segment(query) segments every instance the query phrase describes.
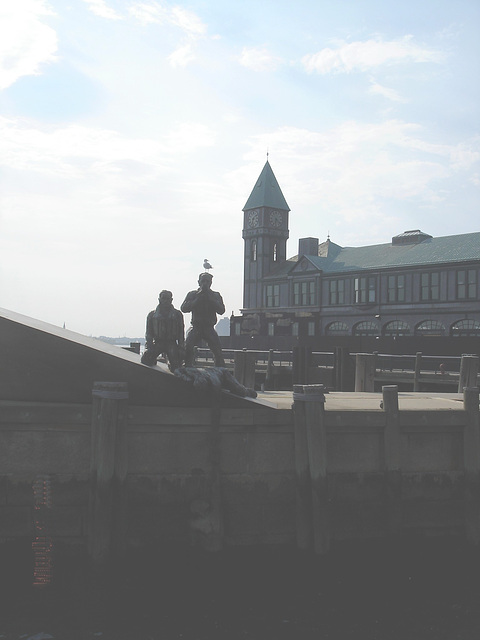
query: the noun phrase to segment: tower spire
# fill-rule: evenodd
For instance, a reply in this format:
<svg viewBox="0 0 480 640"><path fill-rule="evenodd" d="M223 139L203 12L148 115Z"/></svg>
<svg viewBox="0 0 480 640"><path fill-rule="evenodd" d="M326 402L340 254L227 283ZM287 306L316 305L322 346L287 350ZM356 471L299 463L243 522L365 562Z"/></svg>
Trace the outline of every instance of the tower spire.
<svg viewBox="0 0 480 640"><path fill-rule="evenodd" d="M275 176L268 160L268 152L267 154L267 160L253 189L243 209L244 210L262 207L270 207L276 209L281 209L285 211L291 211L285 199Z"/></svg>
<svg viewBox="0 0 480 640"><path fill-rule="evenodd" d="M244 221L242 235L245 241L244 250L244 309L259 309L264 305L265 287L263 279L286 260L286 245L289 234L288 227L289 208L268 160L267 150L267 160L253 189L243 209L244 213Z"/></svg>

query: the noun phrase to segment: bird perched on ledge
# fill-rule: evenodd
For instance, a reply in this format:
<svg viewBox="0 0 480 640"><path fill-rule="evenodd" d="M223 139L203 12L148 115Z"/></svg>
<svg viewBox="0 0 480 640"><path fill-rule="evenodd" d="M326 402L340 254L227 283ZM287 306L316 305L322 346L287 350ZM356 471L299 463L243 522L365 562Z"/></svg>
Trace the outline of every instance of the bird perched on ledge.
<svg viewBox="0 0 480 640"><path fill-rule="evenodd" d="M203 266L203 268L207 271L208 271L213 268L211 264L208 261L208 259L204 259Z"/></svg>

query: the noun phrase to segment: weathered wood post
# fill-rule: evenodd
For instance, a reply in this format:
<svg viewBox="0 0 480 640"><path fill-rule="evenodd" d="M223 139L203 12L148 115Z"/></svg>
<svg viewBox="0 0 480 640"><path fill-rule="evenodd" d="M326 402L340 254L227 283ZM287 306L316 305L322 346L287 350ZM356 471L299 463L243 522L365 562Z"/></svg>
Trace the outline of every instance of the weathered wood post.
<svg viewBox="0 0 480 640"><path fill-rule="evenodd" d="M206 517L208 524L206 528L206 535L204 543L204 548L209 551L214 552L222 550L224 545L224 524L221 485L221 437L220 433L221 423L221 402L219 392L215 392L211 412L211 428L209 436L209 472L207 482L207 487L209 507Z"/></svg>
<svg viewBox="0 0 480 640"><path fill-rule="evenodd" d="M237 349L234 353L234 376L239 383L243 384L244 377L245 361L245 356L246 350L237 351Z"/></svg>
<svg viewBox="0 0 480 640"><path fill-rule="evenodd" d="M294 397L296 426L298 420L298 439L299 445L297 475L308 478L310 483L311 503L311 529L313 537L313 547L315 554L324 554L328 552L330 539L329 528L326 431L324 408L325 399L324 392L324 385L297 385ZM309 543L309 527L305 517L305 510L308 506L305 494L302 493L302 502L298 505L303 511L302 519L298 522L297 535L297 544L305 545ZM304 445L306 436L309 475L305 475ZM300 487L305 491L308 480L304 480ZM305 437L302 435L304 422ZM301 409L298 404L304 405Z"/></svg>
<svg viewBox="0 0 480 640"><path fill-rule="evenodd" d="M255 388L255 380L256 358L256 351L247 351L245 358L245 379L244 386L253 389Z"/></svg>
<svg viewBox="0 0 480 640"><path fill-rule="evenodd" d="M401 473L401 445L400 422L397 385L382 386L383 402L383 407L385 414L384 447L384 462L386 497L387 523L387 532L391 535L398 533L401 527L402 478Z"/></svg>
<svg viewBox="0 0 480 640"><path fill-rule="evenodd" d="M238 382L245 386L253 389L255 385L255 369L256 357L254 352L244 349L241 351L234 351L234 376Z"/></svg>
<svg viewBox="0 0 480 640"><path fill-rule="evenodd" d="M421 371L422 353L423 352L416 352L415 360L414 373L414 378L413 391L417 393L420 389L420 384L419 380Z"/></svg>
<svg viewBox="0 0 480 640"><path fill-rule="evenodd" d="M375 355L366 353L356 353L356 360L355 383L355 392L374 392L375 361Z"/></svg>
<svg viewBox="0 0 480 640"><path fill-rule="evenodd" d="M480 542L480 428L479 405L479 387L464 388L464 408L467 413L467 422L464 433L464 461L465 483L465 519L467 540L478 546Z"/></svg>
<svg viewBox="0 0 480 640"><path fill-rule="evenodd" d="M458 388L458 393L463 393L464 388L473 388L478 386L477 381L478 371L479 367L478 362L478 356L474 355L464 354L461 358L459 381Z"/></svg>
<svg viewBox="0 0 480 640"><path fill-rule="evenodd" d="M127 383L119 382L95 382L92 393L91 467L90 474L90 490L88 520L88 553L94 561L104 561L115 555L122 555L126 549L126 497L127 451L126 433L128 392Z"/></svg>
<svg viewBox="0 0 480 640"><path fill-rule="evenodd" d="M265 380L264 387L265 390L273 390L275 386L274 379L274 363L273 365L274 359L274 352L271 348L268 353L267 367Z"/></svg>
<svg viewBox="0 0 480 640"><path fill-rule="evenodd" d="M349 354L348 348L341 346L334 346L334 364L335 386L335 391L346 391L347 389L348 362Z"/></svg>
<svg viewBox="0 0 480 640"><path fill-rule="evenodd" d="M293 385L293 410L294 420L295 454L296 494L296 535L297 547L302 550L306 550L311 548L313 539L312 524L312 500L306 428L306 415L305 408L306 404L303 400L303 385Z"/></svg>
<svg viewBox="0 0 480 640"><path fill-rule="evenodd" d="M336 391L342 391L342 366L343 364L341 356L341 347L335 346L334 349L334 387Z"/></svg>
<svg viewBox="0 0 480 640"><path fill-rule="evenodd" d="M312 358L311 352L311 348L307 346L300 346L292 348L292 368L293 384L308 384L309 374L309 369Z"/></svg>

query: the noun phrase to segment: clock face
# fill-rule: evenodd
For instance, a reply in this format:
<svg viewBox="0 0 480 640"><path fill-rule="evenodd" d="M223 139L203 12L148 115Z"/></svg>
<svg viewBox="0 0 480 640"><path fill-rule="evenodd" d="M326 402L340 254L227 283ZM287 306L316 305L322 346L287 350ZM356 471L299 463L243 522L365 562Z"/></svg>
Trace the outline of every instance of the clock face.
<svg viewBox="0 0 480 640"><path fill-rule="evenodd" d="M275 210L270 213L270 224L275 227L279 227L282 225L283 219L281 212Z"/></svg>
<svg viewBox="0 0 480 640"><path fill-rule="evenodd" d="M250 212L248 216L248 226L251 227L257 227L259 223L259 215L257 210L253 210L255 211Z"/></svg>

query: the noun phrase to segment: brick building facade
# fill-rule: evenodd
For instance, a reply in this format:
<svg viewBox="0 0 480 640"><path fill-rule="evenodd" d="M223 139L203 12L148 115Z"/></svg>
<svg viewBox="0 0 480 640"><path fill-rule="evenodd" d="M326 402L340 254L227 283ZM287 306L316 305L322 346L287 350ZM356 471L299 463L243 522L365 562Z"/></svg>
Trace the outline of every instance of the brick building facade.
<svg viewBox="0 0 480 640"><path fill-rule="evenodd" d="M242 315L231 319L231 335L308 337L323 336L447 336L480 337L480 232L434 238L419 230L406 231L395 236L388 243L361 247L341 247L328 239L322 243L315 237L299 239L297 256L287 258L287 240L289 236L289 207L267 159L267 161L243 209L244 267L244 291Z"/></svg>

